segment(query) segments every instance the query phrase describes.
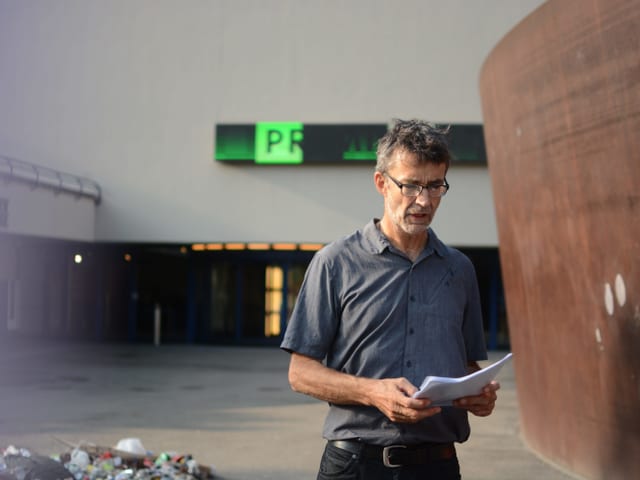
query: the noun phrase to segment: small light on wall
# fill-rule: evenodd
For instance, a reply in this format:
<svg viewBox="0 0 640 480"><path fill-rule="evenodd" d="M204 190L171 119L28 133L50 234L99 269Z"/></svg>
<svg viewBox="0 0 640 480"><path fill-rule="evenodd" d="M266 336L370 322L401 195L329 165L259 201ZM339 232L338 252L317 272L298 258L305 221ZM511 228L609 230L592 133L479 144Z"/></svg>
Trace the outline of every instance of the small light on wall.
<svg viewBox="0 0 640 480"><path fill-rule="evenodd" d="M83 259L82 255L80 254L75 254L74 257L74 261L77 265L78 264L82 263Z"/></svg>
<svg viewBox="0 0 640 480"><path fill-rule="evenodd" d="M248 243L246 247L250 250L268 250L270 247L269 243L262 243L257 242L253 243Z"/></svg>
<svg viewBox="0 0 640 480"><path fill-rule="evenodd" d="M296 250L297 248L297 244L293 243L276 243L272 244L272 249L275 250Z"/></svg>
<svg viewBox="0 0 640 480"><path fill-rule="evenodd" d="M132 259L132 258L131 254L127 253L125 254L124 255L124 259L126 262L130 262Z"/></svg>
<svg viewBox="0 0 640 480"><path fill-rule="evenodd" d="M303 251L317 251L321 249L324 245L325 244L319 243L302 243L304 244L299 244L299 249Z"/></svg>
<svg viewBox="0 0 640 480"><path fill-rule="evenodd" d="M226 250L243 250L247 247L244 243L236 242L232 242L228 243L225 243L224 246Z"/></svg>

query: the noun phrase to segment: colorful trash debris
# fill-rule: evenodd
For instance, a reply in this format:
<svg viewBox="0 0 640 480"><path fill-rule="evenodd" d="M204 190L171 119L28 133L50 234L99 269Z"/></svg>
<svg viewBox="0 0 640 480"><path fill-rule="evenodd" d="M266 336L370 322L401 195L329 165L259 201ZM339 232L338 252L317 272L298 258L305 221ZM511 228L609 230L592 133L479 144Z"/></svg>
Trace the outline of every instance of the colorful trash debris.
<svg viewBox="0 0 640 480"><path fill-rule="evenodd" d="M214 469L197 463L191 455L163 452L156 456L145 450L139 439L124 439L118 442L117 448L103 447L85 444L76 446L70 450L58 455L45 456L25 448L21 448L11 445L4 449L0 458L0 480L207 480L214 477Z"/></svg>

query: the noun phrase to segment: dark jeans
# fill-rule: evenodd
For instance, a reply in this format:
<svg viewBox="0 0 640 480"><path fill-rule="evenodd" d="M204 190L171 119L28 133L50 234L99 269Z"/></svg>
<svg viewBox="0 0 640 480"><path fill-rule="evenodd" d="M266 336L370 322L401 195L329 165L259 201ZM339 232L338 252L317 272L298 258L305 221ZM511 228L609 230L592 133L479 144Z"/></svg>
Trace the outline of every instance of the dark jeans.
<svg viewBox="0 0 640 480"><path fill-rule="evenodd" d="M383 466L382 459L376 460L362 458L357 454L353 454L327 443L321 461L317 480L461 480L458 460L456 456L449 459L433 461L423 465L415 465L392 468Z"/></svg>

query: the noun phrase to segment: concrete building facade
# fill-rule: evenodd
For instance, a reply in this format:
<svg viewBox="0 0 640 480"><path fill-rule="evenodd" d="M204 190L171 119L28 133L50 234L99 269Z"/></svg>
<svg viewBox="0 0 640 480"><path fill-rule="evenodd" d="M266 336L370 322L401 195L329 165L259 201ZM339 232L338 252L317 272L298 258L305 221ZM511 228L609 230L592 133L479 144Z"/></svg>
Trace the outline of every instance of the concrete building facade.
<svg viewBox="0 0 640 480"><path fill-rule="evenodd" d="M148 342L160 317L162 338L183 342L277 342L308 261L319 246L355 230L382 213L382 202L373 185L373 164L236 165L215 160L216 128L221 125L291 122L320 125L386 125L394 118L421 118L440 124L482 126L478 79L480 68L488 53L509 30L541 4L541 0L433 1L419 0L385 1L229 0L174 2L168 1L1 0L0 5L0 289L0 334L21 333ZM491 187L486 164L457 162L447 176L452 189L444 199L433 226L444 241L469 253L478 270L490 342L495 346L506 341L502 308L497 236Z"/></svg>

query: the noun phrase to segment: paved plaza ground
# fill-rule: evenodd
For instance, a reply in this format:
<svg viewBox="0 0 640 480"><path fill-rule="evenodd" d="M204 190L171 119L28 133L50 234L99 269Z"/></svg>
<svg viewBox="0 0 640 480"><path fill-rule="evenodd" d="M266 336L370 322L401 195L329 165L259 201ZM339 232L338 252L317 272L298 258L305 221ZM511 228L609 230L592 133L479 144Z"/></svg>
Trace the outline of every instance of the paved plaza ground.
<svg viewBox="0 0 640 480"><path fill-rule="evenodd" d="M321 438L321 429L327 405L291 391L287 382L288 355L275 347L243 347L67 343L35 341L5 341L0 341L0 448L11 444L26 447L43 454L61 453L68 450L63 442L74 444L87 442L103 446L114 446L120 438L139 437L146 449L158 454L165 451L192 454L199 463L214 466L219 479L248 480L260 479L297 480L314 479L324 442ZM472 439L458 447L464 480L534 479L563 480L575 478L544 462L527 449L520 436L514 371L508 364L498 377L502 385L496 411L488 418L472 418ZM492 352L493 361L505 352Z"/></svg>

